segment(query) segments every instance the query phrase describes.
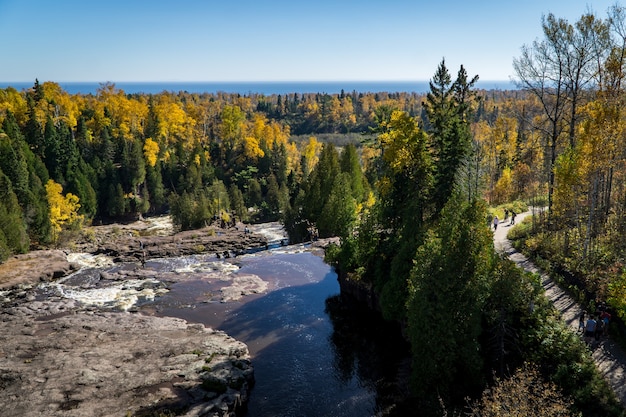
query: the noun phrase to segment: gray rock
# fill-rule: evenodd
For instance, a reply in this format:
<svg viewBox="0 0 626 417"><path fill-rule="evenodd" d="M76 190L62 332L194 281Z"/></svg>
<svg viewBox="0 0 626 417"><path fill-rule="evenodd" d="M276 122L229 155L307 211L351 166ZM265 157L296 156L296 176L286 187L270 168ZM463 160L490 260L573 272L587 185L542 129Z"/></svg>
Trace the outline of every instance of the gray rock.
<svg viewBox="0 0 626 417"><path fill-rule="evenodd" d="M65 314L47 315L51 311L56 311L54 299L46 302L29 302L1 310L2 331L0 335L0 415L7 417L34 415L81 417L134 415L139 412L177 410L188 410L184 416L229 415L245 403L253 377L247 347L224 333L174 318L164 318L125 313L84 311L76 309ZM206 383L209 379L220 383Z"/></svg>

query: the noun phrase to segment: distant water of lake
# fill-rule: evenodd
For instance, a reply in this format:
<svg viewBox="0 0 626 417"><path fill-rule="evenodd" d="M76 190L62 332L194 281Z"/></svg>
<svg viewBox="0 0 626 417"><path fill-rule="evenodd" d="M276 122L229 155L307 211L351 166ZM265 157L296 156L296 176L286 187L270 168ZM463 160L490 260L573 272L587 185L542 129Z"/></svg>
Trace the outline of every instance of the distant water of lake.
<svg viewBox="0 0 626 417"><path fill-rule="evenodd" d="M354 91L361 93L394 92L407 92L424 93L428 91L429 85L428 81L291 81L287 82L113 82L117 88L128 94L142 93L149 94L157 94L164 91L171 92L185 91L191 93L232 93L244 95L257 94L267 95L297 93L316 93L339 94L342 90L347 93ZM95 94L103 83L99 82L57 82L61 87L70 94ZM492 90L512 90L516 88L511 81L479 81L477 85L479 89ZM20 90L31 88L35 82L0 82L0 88L4 89L10 86Z"/></svg>

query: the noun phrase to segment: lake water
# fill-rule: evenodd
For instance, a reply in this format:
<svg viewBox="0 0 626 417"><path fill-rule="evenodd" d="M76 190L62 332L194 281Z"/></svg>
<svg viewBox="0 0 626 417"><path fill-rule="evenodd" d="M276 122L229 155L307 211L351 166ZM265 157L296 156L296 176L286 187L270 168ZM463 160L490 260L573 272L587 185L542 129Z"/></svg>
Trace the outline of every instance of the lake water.
<svg viewBox="0 0 626 417"><path fill-rule="evenodd" d="M256 94L270 95L274 94L307 93L316 93L339 94L342 90L347 93L354 91L361 93L393 92L406 92L425 93L430 89L428 81L417 81L319 81L261 82L114 82L116 87L128 94L142 93L151 94L157 94L164 91L173 92L186 91L192 93L214 93L221 92L245 95ZM95 94L101 86L101 82L57 82L61 87L70 94ZM484 81L480 80L477 84L478 88L488 90L511 90L517 88L511 81ZM31 88L35 80L31 82L0 82L0 88L13 87L19 90Z"/></svg>

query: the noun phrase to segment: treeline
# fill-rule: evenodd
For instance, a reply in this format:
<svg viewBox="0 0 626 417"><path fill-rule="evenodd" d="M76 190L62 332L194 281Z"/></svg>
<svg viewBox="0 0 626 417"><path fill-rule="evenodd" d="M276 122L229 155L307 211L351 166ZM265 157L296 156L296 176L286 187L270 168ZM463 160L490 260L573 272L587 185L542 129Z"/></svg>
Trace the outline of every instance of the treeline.
<svg viewBox="0 0 626 417"><path fill-rule="evenodd" d="M155 95L126 94L111 84L103 84L95 95L69 95L57 83L36 81L32 88L21 92L9 87L0 91L0 169L3 175L3 206L0 210L0 259L42 245L56 244L83 223L116 221L170 212L181 229L200 227L221 216L230 221L233 216L246 221L275 220L285 215L293 216L293 206L301 205L306 195L307 182L319 159L323 143L336 144L338 151L353 143L350 159L342 169L351 171L349 183L363 182L365 190L370 186L355 166L357 159L365 169L378 151L374 140L378 126L395 110L407 111L409 115L421 113L423 96L405 93L297 94L281 96L218 94L163 93ZM365 191L355 190L356 207L370 197ZM61 199L48 196L45 185L51 180L51 189L60 190ZM311 225L320 220L310 213L304 214ZM491 118L491 113L479 107L479 113ZM327 185L321 195L330 196ZM493 92L493 97L500 97L505 92ZM307 134L294 135L294 128Z"/></svg>

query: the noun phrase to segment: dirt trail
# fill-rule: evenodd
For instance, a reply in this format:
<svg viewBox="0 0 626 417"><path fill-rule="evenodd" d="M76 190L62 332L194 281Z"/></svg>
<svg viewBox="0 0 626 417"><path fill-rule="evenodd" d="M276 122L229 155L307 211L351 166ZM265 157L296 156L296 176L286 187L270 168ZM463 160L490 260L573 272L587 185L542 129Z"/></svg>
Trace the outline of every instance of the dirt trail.
<svg viewBox="0 0 626 417"><path fill-rule="evenodd" d="M508 232L512 227L507 219L506 223L501 221L494 235L494 243L497 251L506 255L520 267L526 270L540 275L546 295L560 312L564 321L576 332L578 328L578 317L583 309L545 273L536 266L527 258L513 247L507 237ZM593 358L601 372L612 387L622 404L626 407L626 355L622 349L609 338L602 341L591 350ZM531 212L526 212L517 215L516 222L520 222Z"/></svg>

